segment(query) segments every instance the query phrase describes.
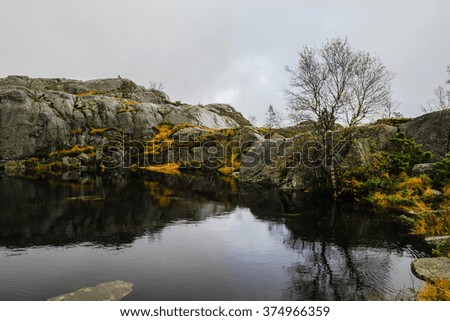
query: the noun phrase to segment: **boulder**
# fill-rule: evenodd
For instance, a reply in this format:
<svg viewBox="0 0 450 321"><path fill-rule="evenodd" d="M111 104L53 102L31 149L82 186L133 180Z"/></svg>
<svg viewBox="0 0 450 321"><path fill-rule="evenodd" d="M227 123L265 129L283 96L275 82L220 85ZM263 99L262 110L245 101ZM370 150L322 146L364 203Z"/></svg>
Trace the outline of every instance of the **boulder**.
<svg viewBox="0 0 450 321"><path fill-rule="evenodd" d="M435 258L424 258L413 260L411 264L412 272L419 278L426 281L434 282L438 279L450 279L450 258L442 257Z"/></svg>
<svg viewBox="0 0 450 321"><path fill-rule="evenodd" d="M436 245L440 243L447 242L449 242L450 244L450 235L445 235L447 236L437 236L427 237L425 238L425 242L431 245Z"/></svg>
<svg viewBox="0 0 450 321"><path fill-rule="evenodd" d="M400 130L406 133L407 136L414 138L415 142L422 145L422 150L433 152L433 159L437 160L445 156L450 150L450 109L439 111L426 114L416 118L411 121L404 124L400 125Z"/></svg>
<svg viewBox="0 0 450 321"><path fill-rule="evenodd" d="M432 178L433 178L434 174L434 169L433 171L434 165L434 163L422 163L420 164L415 164L412 169L412 173L415 177L416 176L424 174L427 175Z"/></svg>
<svg viewBox="0 0 450 321"><path fill-rule="evenodd" d="M82 153L80 154L76 157L80 160L81 164L86 165L90 162L91 158L86 154L84 153Z"/></svg>
<svg viewBox="0 0 450 321"><path fill-rule="evenodd" d="M64 294L48 299L48 301L116 301L120 300L132 292L133 284L129 282L119 281L113 281L99 284L93 287L88 287L72 292Z"/></svg>
<svg viewBox="0 0 450 321"><path fill-rule="evenodd" d="M72 157L66 156L62 158L62 162L64 166L70 169L75 169L80 168L81 164L81 160L79 158L75 157Z"/></svg>
<svg viewBox="0 0 450 321"><path fill-rule="evenodd" d="M221 115L209 109L199 106L187 105L177 106L169 105L168 108L168 113L164 116L163 121L177 125L185 124L192 125L202 126L210 128L229 128L236 127L240 126L239 122L227 115ZM238 113L235 111L236 115Z"/></svg>

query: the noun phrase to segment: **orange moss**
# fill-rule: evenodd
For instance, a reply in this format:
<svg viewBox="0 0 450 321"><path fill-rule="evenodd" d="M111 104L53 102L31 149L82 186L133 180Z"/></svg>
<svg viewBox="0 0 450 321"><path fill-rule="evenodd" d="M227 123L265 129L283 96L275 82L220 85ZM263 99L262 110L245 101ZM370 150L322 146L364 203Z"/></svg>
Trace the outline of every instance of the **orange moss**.
<svg viewBox="0 0 450 321"><path fill-rule="evenodd" d="M430 190L431 184L431 179L427 176L421 176L409 177L405 175L404 174L402 178L403 180L399 183L398 187L403 190L411 190L417 192L419 192L423 194L426 190Z"/></svg>
<svg viewBox="0 0 450 321"><path fill-rule="evenodd" d="M395 188L395 190L388 194L378 191L373 194L370 199L373 203L383 208L389 209L390 208L404 211L405 212L413 212L419 214L424 214L432 210L430 205L427 199L433 195L431 188L431 181L427 176L413 177L409 177L405 174L401 174L400 178L401 180Z"/></svg>
<svg viewBox="0 0 450 321"><path fill-rule="evenodd" d="M62 162L58 161L57 161L46 164L37 164L34 168L33 170L36 172L44 173L48 173L55 174L61 170L63 166Z"/></svg>
<svg viewBox="0 0 450 321"><path fill-rule="evenodd" d="M413 231L414 233L419 234L438 236L441 235L448 235L450 232L450 211L446 211L440 212L425 213L417 216L414 226Z"/></svg>
<svg viewBox="0 0 450 321"><path fill-rule="evenodd" d="M97 128L91 127L90 132L91 135L94 135L101 134L107 131L111 130L111 128Z"/></svg>
<svg viewBox="0 0 450 321"><path fill-rule="evenodd" d="M50 157L61 156L76 156L82 153L91 153L95 151L95 147L89 145L80 148L78 145L75 145L75 146L68 150L66 150L54 151L49 154Z"/></svg>
<svg viewBox="0 0 450 321"><path fill-rule="evenodd" d="M133 108L125 107L124 108L120 108L117 112L118 113L131 112L135 110Z"/></svg>
<svg viewBox="0 0 450 321"><path fill-rule="evenodd" d="M165 146L169 146L173 141L174 140L169 138L173 133L175 128L171 125L165 124L157 126L158 133L148 142L147 150L143 153L148 154L159 155L164 148Z"/></svg>
<svg viewBox="0 0 450 321"><path fill-rule="evenodd" d="M416 299L419 301L450 301L450 280L446 279L438 279L434 284L427 282L423 290L418 293Z"/></svg>
<svg viewBox="0 0 450 321"><path fill-rule="evenodd" d="M133 100L119 97L113 97L113 99L114 99L118 101L119 101L126 106L133 106L137 104L138 104L138 102Z"/></svg>
<svg viewBox="0 0 450 321"><path fill-rule="evenodd" d="M82 134L83 130L84 129L78 128L80 129L72 129L71 132L73 135L77 135Z"/></svg>
<svg viewBox="0 0 450 321"><path fill-rule="evenodd" d="M82 97L87 96L100 94L99 92L91 90L92 91L87 91L76 95Z"/></svg>
<svg viewBox="0 0 450 321"><path fill-rule="evenodd" d="M232 153L228 164L223 166L217 169L222 174L228 176L232 175L233 172L239 171L241 164L237 159L239 156L239 154L237 153Z"/></svg>

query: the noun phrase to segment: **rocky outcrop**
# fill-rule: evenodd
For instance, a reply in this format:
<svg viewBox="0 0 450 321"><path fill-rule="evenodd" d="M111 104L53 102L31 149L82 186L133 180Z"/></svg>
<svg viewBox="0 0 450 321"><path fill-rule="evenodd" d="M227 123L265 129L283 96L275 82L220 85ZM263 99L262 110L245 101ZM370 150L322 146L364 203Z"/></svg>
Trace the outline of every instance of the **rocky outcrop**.
<svg viewBox="0 0 450 321"><path fill-rule="evenodd" d="M434 174L434 163L422 163L418 164L415 164L412 169L412 173L414 176L423 175L423 174L427 175L432 178L433 178Z"/></svg>
<svg viewBox="0 0 450 321"><path fill-rule="evenodd" d="M400 130L405 132L407 136L414 138L415 142L422 145L422 150L433 152L433 158L436 160L443 157L450 152L450 109L439 111L426 114L414 119L411 121L404 124L400 125Z"/></svg>
<svg viewBox="0 0 450 321"><path fill-rule="evenodd" d="M194 106L177 103L172 103L167 95L160 91L139 86L127 79L118 78L84 81L61 79L36 79L20 76L11 76L0 80L0 159L18 159L34 156L44 156L53 150L69 148L75 145L82 147L87 145L98 146L119 133L129 133L137 140L147 140L153 136L155 127L164 121L175 124L188 124L213 128L228 128L249 125L248 121L230 105L219 105Z"/></svg>
<svg viewBox="0 0 450 321"><path fill-rule="evenodd" d="M48 301L116 301L120 300L132 292L133 283L121 281L113 281L99 284L93 287L82 288L82 289L72 292L60 295L49 299Z"/></svg>
<svg viewBox="0 0 450 321"><path fill-rule="evenodd" d="M306 128L303 134L288 138L275 134L271 135L270 139L259 138L254 141L247 153L243 157L239 177L242 182L275 185L287 190L319 190L327 185L328 176L323 167L324 162L323 147L320 139L316 137ZM337 155L334 161L339 162L338 166L342 167L355 166L366 163L370 159L373 152L383 150L387 145L389 141L397 132L399 128L391 126L378 124L361 127L354 133L354 140L340 141L340 132L333 133L332 144L337 151Z"/></svg>

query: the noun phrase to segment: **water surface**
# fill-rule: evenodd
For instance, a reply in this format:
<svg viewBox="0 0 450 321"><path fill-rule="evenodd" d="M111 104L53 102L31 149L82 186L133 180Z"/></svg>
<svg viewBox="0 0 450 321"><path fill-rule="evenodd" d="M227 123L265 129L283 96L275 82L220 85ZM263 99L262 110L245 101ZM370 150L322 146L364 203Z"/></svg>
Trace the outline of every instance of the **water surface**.
<svg viewBox="0 0 450 321"><path fill-rule="evenodd" d="M411 288L418 288L423 284L410 273L410 263L413 258L425 256L428 249L419 239L406 235L388 216L333 204L325 199L310 199L305 195L281 194L275 191L231 188L225 181L168 177L158 181L149 178L116 176L85 178L78 182L0 177L0 300L45 300L54 296L107 281L120 280L134 283L134 290L125 300L342 300L401 299L409 296ZM103 200L81 202L66 198L82 196L99 196Z"/></svg>

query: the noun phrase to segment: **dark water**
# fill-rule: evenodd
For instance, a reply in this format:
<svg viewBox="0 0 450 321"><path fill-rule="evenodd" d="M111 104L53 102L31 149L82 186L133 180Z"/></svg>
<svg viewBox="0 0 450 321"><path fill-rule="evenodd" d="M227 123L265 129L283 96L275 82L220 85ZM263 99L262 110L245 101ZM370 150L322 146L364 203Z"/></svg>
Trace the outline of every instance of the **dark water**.
<svg viewBox="0 0 450 321"><path fill-rule="evenodd" d="M227 183L215 180L168 177L159 182L144 178L126 178L119 175L113 177L85 178L81 183L0 177L0 300L45 300L54 296L103 282L121 280L134 283L134 291L124 299L131 300L343 300L398 299L408 297L410 288L418 288L422 283L409 272L412 258L425 256L427 249L421 241L405 234L386 216L333 204L325 199L310 199L306 196L280 194L274 191L230 188ZM81 195L100 196L105 200L88 202L70 201L65 198Z"/></svg>

